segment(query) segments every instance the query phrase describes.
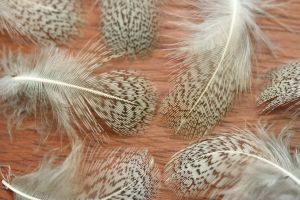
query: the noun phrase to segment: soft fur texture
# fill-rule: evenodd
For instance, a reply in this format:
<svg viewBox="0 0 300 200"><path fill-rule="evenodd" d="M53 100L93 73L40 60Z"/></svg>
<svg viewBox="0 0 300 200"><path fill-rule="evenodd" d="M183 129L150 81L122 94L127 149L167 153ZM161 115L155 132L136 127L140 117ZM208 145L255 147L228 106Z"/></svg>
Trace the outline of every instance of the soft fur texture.
<svg viewBox="0 0 300 200"><path fill-rule="evenodd" d="M155 166L153 158L144 150L139 150L129 149L108 151L100 153L99 146L97 150L87 149L85 155L82 145L77 143L71 153L62 164L53 164L57 160L52 156L45 158L40 168L35 172L25 175L15 177L8 185L15 193L15 200L72 200L113 200L117 199L136 200L150 200L156 195L160 182L158 168ZM26 194L31 198L24 198ZM99 159L99 156L103 157L103 160Z"/></svg>
<svg viewBox="0 0 300 200"><path fill-rule="evenodd" d="M65 43L72 37L79 33L79 29L84 20L81 18L82 4L81 0L0 0L0 29L2 32L6 32L14 39L18 40L21 38L32 42L46 45L47 44L55 42L60 44Z"/></svg>
<svg viewBox="0 0 300 200"><path fill-rule="evenodd" d="M165 178L166 182L182 199L191 198L208 197L213 200L220 196L225 200L256 200L289 199L298 200L300 197L300 158L299 154L291 155L287 141L289 136L286 130L283 131L278 139L269 136L266 130L261 127L257 129L257 137L250 131L238 130L230 134L221 134L214 137L204 139L191 145L174 155L165 170Z"/></svg>
<svg viewBox="0 0 300 200"><path fill-rule="evenodd" d="M191 1L191 7L195 8L197 12L193 18L198 19L205 19L202 23L186 20L183 28L187 28L192 32L191 36L184 41L180 43L181 47L176 50L174 57L183 61L184 70L175 81L175 86L164 102L162 112L167 122L176 134L191 137L204 135L210 132L213 127L220 121L230 107L236 95L241 92L247 89L250 81L253 49L253 39L269 43L268 39L265 38L255 21L256 13L267 14L262 10L271 6L272 1L263 2L259 0L199 0L195 1Z"/></svg>
<svg viewBox="0 0 300 200"><path fill-rule="evenodd" d="M101 0L99 3L101 12L102 14L101 19L102 25L101 29L104 37L104 41L111 52L116 55L128 55L133 56L139 54L144 54L148 52L151 48L155 39L157 28L157 17L158 13L157 9L157 4L156 0Z"/></svg>
<svg viewBox="0 0 300 200"><path fill-rule="evenodd" d="M96 56L91 60L85 53L73 56L66 51L53 47L43 49L25 57L20 53L16 54L8 53L2 58L0 68L1 73L0 78L0 104L3 112L5 113L9 120L8 126L10 131L21 123L24 117L34 116L36 120L37 128L42 128L42 133L49 129L53 129L57 128L66 132L71 136L75 136L75 129L88 134L87 136L92 137L98 141L104 139L102 134L104 130L101 124L99 118L115 132L122 135L137 134L150 121L154 113L155 108L156 94L151 84L145 80L128 71L113 71L97 75L93 74L93 69L98 61Z"/></svg>
<svg viewBox="0 0 300 200"><path fill-rule="evenodd" d="M281 106L285 105L290 104L291 108L295 108L299 105L300 91L300 61L296 61L288 64L284 65L280 68L271 72L269 77L270 81L264 91L260 95L257 101L258 104L265 104L264 112L269 112ZM297 107L297 111L299 110Z"/></svg>

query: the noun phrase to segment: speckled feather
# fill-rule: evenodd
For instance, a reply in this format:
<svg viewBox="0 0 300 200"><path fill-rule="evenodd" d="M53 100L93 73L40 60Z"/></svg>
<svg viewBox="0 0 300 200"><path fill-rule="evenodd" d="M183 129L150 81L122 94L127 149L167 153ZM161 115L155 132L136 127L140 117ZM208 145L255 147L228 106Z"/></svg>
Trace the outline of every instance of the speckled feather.
<svg viewBox="0 0 300 200"><path fill-rule="evenodd" d="M291 104L292 108L299 105L300 91L300 61L296 61L288 64L284 65L280 68L271 72L269 76L270 81L264 91L260 95L257 101L258 104L264 104L265 106L263 111L268 112L273 110L279 107L287 104Z"/></svg>
<svg viewBox="0 0 300 200"><path fill-rule="evenodd" d="M129 55L131 56L139 54L144 54L148 52L151 48L155 39L157 28L157 13L156 0L101 0L99 4L102 15L101 18L102 26L101 28L103 35L104 40L108 48L113 54L118 55Z"/></svg>
<svg viewBox="0 0 300 200"><path fill-rule="evenodd" d="M227 111L231 106L236 95L248 89L250 80L253 48L253 42L258 41L269 44L269 41L264 36L255 21L255 13L267 14L263 9L268 8L270 1L264 4L259 0L199 0L195 1L189 1L191 8L195 8L195 12L194 19L204 19L203 23L196 22L189 20L182 26L193 33L181 42L173 55L173 59L184 60L181 64L184 68L175 81L174 87L164 101L161 111L170 127L173 129L175 134L191 138L202 136L210 132L215 125L224 117ZM198 10L203 7L202 11Z"/></svg>
<svg viewBox="0 0 300 200"><path fill-rule="evenodd" d="M13 54L9 53L1 59L0 94L1 106L2 110L7 116L9 121L8 126L10 131L21 123L25 117L34 116L36 121L37 129L42 128L41 133L47 133L57 128L71 136L76 136L76 129L84 133L89 137L99 141L104 139L104 129L101 122L107 125L114 131L123 135L131 135L142 131L143 127L148 124L154 114L155 108L156 94L151 84L147 81L130 72L124 71L113 71L96 75L93 73L94 61L90 64L81 62L87 57L80 55L71 55L66 51L54 47L43 49L25 57L21 54Z"/></svg>
<svg viewBox="0 0 300 200"><path fill-rule="evenodd" d="M100 153L100 150L88 149L86 154L84 155L81 147L77 146L64 162L59 165L54 165L55 158L51 157L45 159L40 168L35 172L25 175L16 177L9 183L14 190L24 193L32 197L42 200L55 200L59 199L70 200L123 200L149 200L156 196L160 183L160 175L157 167L155 166L154 161L150 154L145 150L129 149L108 151ZM29 200L28 199L16 192L15 199L20 200Z"/></svg>
<svg viewBox="0 0 300 200"><path fill-rule="evenodd" d="M165 169L165 180L172 190L176 192L179 198L183 199L190 198L209 197L209 199L215 199L219 197L228 200L250 199L264 200L279 199L284 196L291 197L295 200L300 198L300 194L299 190L300 184L300 168L299 155L292 156L289 151L286 140L287 132L284 131L280 138L276 139L269 136L265 129L261 128L256 129L258 136L247 130L238 130L230 134L221 134L214 137L203 139L191 145L175 154Z"/></svg>
<svg viewBox="0 0 300 200"><path fill-rule="evenodd" d="M53 43L64 44L71 38L79 33L79 29L83 22L81 17L82 9L82 4L81 0L0 0L0 30L3 32L7 32L14 40L23 40L46 45Z"/></svg>

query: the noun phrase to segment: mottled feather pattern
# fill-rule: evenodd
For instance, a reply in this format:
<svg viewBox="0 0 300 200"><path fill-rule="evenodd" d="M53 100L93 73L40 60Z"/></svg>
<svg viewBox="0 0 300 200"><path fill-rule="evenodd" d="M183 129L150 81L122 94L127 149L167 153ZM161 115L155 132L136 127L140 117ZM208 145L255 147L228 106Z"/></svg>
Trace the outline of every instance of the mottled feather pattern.
<svg viewBox="0 0 300 200"><path fill-rule="evenodd" d="M22 200L29 200L20 194L25 194L37 199L50 200L67 199L85 200L89 199L94 200L150 200L155 196L159 188L160 182L160 175L158 169L155 165L152 156L146 150L130 149L117 149L100 153L100 150L85 148L79 145L75 145L76 147L62 164L54 164L56 160L55 157L45 158L40 168L35 172L25 175L16 177L8 184L16 193L15 199Z"/></svg>
<svg viewBox="0 0 300 200"><path fill-rule="evenodd" d="M82 10L82 4L81 0L0 0L0 29L2 32L6 32L14 39L18 40L23 39L23 40L46 45L53 43L65 44L68 40L79 33L79 29L83 23L83 20L81 16Z"/></svg>
<svg viewBox="0 0 300 200"><path fill-rule="evenodd" d="M110 95L117 96L130 102L133 102L133 104L125 104L121 101L114 100L109 104L105 101L101 102L104 104L97 105L96 110L99 111L101 118L105 119L106 124L107 124L117 133L126 135L131 134L137 133L142 130L144 126L150 122L152 118L155 111L155 105L157 100L155 90L150 82L137 76L135 73L126 71L111 71L113 72L105 73L100 75L98 80L100 84L100 90L109 93ZM106 112L111 110L111 113Z"/></svg>
<svg viewBox="0 0 300 200"><path fill-rule="evenodd" d="M269 76L270 81L267 86L264 90L260 95L257 101L258 104L264 104L265 106L263 110L264 112L268 112L273 110L281 106L292 103L292 107L299 105L298 101L300 96L300 61L295 61L282 66L278 69L271 72Z"/></svg>
<svg viewBox="0 0 300 200"><path fill-rule="evenodd" d="M156 94L151 84L147 81L129 72L123 71L113 71L97 75L93 73L93 69L87 64L81 62L83 56L72 56L66 51L54 47L43 49L25 57L21 54L15 54L9 53L1 59L2 74L0 80L0 92L2 111L9 117L9 129L13 128L17 125L21 123L22 119L29 116L35 116L37 126L44 129L43 134L47 130L57 128L61 131L65 131L69 135L74 136L76 129L87 134L88 136L98 141L104 140L104 130L102 126L99 122L99 118L110 127L114 131L120 134L133 134L139 132L150 120L154 114Z"/></svg>
<svg viewBox="0 0 300 200"><path fill-rule="evenodd" d="M267 130L262 127L257 127L257 137L250 130L237 130L230 134L222 134L209 138L205 138L193 144L174 155L165 170L165 178L166 182L178 195L182 199L190 198L209 197L209 199L214 199L218 197L228 200L236 200L243 199L250 200L254 199L259 200L263 200L280 199L285 196L294 199L300 199L300 194L299 190L300 184L300 170L299 153L292 157L287 141L288 133L285 129L278 139L268 135Z"/></svg>
<svg viewBox="0 0 300 200"><path fill-rule="evenodd" d="M239 170L232 170L233 166L238 169L245 167L248 161L243 156L231 154L230 152L239 151L247 153L252 153L261 152L260 146L256 146L257 144L250 140L245 136L236 134L231 135L220 135L213 138L207 138L195 143L174 155L170 162L167 165L165 171L165 175L166 182L181 199L188 198L198 198L207 195L212 192L218 196L217 192L211 190L225 190L230 188L237 181L232 178L240 175Z"/></svg>
<svg viewBox="0 0 300 200"><path fill-rule="evenodd" d="M102 25L102 31L104 40L108 48L113 54L118 55L128 55L133 56L137 54L144 54L148 52L151 48L155 39L157 28L157 15L156 0L103 0L99 2L102 15L101 19Z"/></svg>
<svg viewBox="0 0 300 200"><path fill-rule="evenodd" d="M183 61L179 64L184 68L175 81L174 87L164 102L161 110L167 122L177 135L192 137L198 137L209 133L212 129L224 116L232 104L236 96L247 89L250 83L253 47L253 42L269 43L268 39L264 36L255 21L255 13L260 13L268 16L264 9L269 7L272 2L263 3L258 0L230 0L226 1L218 0L198 0L196 1L189 1L191 8L195 8L195 13L191 19L204 19L202 23L188 19L182 26L192 32L184 41L179 42L179 47L174 51L172 59Z"/></svg>
<svg viewBox="0 0 300 200"><path fill-rule="evenodd" d="M160 182L158 169L155 167L153 158L149 155L147 151L135 151L128 149L124 151L120 151L118 158L115 152L107 154L105 161L101 162L95 161L93 165L84 167L83 171L88 171L89 179L85 179L83 183L83 188L89 188L79 195L79 199L99 199L112 200L117 199L124 200L128 199L137 200L145 200L152 199L158 191Z"/></svg>

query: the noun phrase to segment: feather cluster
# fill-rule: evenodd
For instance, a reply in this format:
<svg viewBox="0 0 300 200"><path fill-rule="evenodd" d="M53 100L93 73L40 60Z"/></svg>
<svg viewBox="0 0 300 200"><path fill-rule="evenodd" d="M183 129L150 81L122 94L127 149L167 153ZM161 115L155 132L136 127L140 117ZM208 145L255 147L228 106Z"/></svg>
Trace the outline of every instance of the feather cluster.
<svg viewBox="0 0 300 200"><path fill-rule="evenodd" d="M102 0L99 2L101 14L101 30L103 34L104 41L106 44L108 49L115 55L119 55L121 56L126 55L133 56L139 54L144 54L148 52L151 48L155 39L157 28L157 20L158 16L157 9L157 4L156 0Z"/></svg>
<svg viewBox="0 0 300 200"><path fill-rule="evenodd" d="M83 22L81 16L82 4L81 0L31 0L0 0L0 29L2 32L6 32L14 39L22 39L41 44L57 43L62 44L67 42L71 38L79 33L79 29Z"/></svg>
<svg viewBox="0 0 300 200"><path fill-rule="evenodd" d="M100 151L88 150L84 154L84 149L80 144L75 147L63 163L57 165L55 156L50 156L46 157L37 171L21 176L17 176L9 182L5 181L1 181L6 187L14 192L16 200L85 200L89 199L94 200L112 200L116 199L139 200L150 200L155 196L160 182L158 169L155 165L153 159L146 150L139 151L131 149L107 151L99 154ZM98 159L100 156L105 158L105 160Z"/></svg>
<svg viewBox="0 0 300 200"><path fill-rule="evenodd" d="M104 124L110 127L112 131L123 135L134 134L142 130L143 128L151 119L155 110L156 94L151 84L145 80L128 71L113 71L97 75L92 72L97 62L97 58L89 59L87 54L71 55L67 51L54 47L50 47L43 49L25 57L20 53L13 54L9 52L1 59L0 66L0 105L3 112L7 115L9 130L19 126L23 119L28 116L34 116L38 128L42 128L42 133L49 128L56 128L64 130L66 133L73 136L76 129L99 141L103 139ZM102 119L102 124L98 121Z"/></svg>
<svg viewBox="0 0 300 200"><path fill-rule="evenodd" d="M294 108L299 105L300 91L300 62L296 61L285 65L278 69L271 72L269 77L270 81L266 88L260 95L257 101L258 104L265 104L264 112L268 112L273 110L281 106L290 104Z"/></svg>
<svg viewBox="0 0 300 200"><path fill-rule="evenodd" d="M257 136L249 130L238 130L230 134L220 134L214 137L202 139L176 154L168 164L165 170L166 183L183 199L189 198L206 197L213 199L223 196L223 199L230 200L250 200L254 199L259 200L281 200L285 199L293 200L300 199L300 154L291 155L287 139L289 135L285 129L278 138L271 137L263 127L257 128Z"/></svg>
<svg viewBox="0 0 300 200"><path fill-rule="evenodd" d="M194 33L180 44L183 45L176 50L175 57L178 59L183 59L183 65L185 69L176 79L174 88L165 100L162 111L168 124L173 128L176 134L189 137L201 136L209 132L222 118L230 107L236 95L241 92L247 89L250 81L251 71L251 61L253 50L253 41L265 41L268 45L269 41L264 36L255 21L255 13L268 14L262 9L270 7L271 1L264 3L259 0L198 0L191 3L191 7L196 7L197 12L194 18L199 19L205 19L202 23L190 21L187 22L185 27ZM202 13L198 10L203 7Z"/></svg>

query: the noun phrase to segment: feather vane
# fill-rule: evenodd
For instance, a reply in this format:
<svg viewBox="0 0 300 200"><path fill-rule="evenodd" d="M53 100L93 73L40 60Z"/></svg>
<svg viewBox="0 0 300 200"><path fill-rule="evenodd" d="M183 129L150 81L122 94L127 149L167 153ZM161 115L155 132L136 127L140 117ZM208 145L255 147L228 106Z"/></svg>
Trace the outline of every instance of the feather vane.
<svg viewBox="0 0 300 200"><path fill-rule="evenodd" d="M188 22L187 28L193 32L191 37L182 42L181 47L176 52L175 58L182 58L185 69L176 79L174 88L165 100L162 108L162 112L171 128L174 129L176 134L189 137L200 136L210 132L213 127L220 121L230 107L236 95L241 92L246 90L249 84L249 79L251 75L251 61L253 49L252 38L269 43L262 33L255 21L255 13L258 12L264 14L260 1L252 0L231 0L227 1L217 0L208 1L204 0L198 0L191 5L198 8L203 7L203 13L199 13L194 17L199 18L204 18L204 22L200 24L197 22Z"/></svg>
<svg viewBox="0 0 300 200"><path fill-rule="evenodd" d="M99 2L102 15L101 21L102 23L102 31L106 45L111 52L116 55L126 55L133 56L139 54L144 54L148 52L152 46L155 39L157 28L157 4L156 0L103 0Z"/></svg>
<svg viewBox="0 0 300 200"><path fill-rule="evenodd" d="M231 135L221 134L215 137L207 138L201 140L184 149L175 155L167 165L165 171L165 178L166 182L178 195L182 199L188 198L207 197L214 200L218 197L222 197L227 200L252 199L263 200L280 199L284 196L294 199L299 199L300 195L299 189L300 185L300 170L299 153L292 157L286 140L288 136L286 129L278 139L267 135L268 134L264 128L260 127L257 131L257 137L250 130L238 130Z"/></svg>
<svg viewBox="0 0 300 200"><path fill-rule="evenodd" d="M61 44L66 43L69 39L78 34L79 29L83 22L83 20L80 16L82 12L82 4L81 0L65 0L63 1L57 0L0 0L0 29L2 32L6 31L13 39L20 38L36 43L48 45L54 42Z"/></svg>
<svg viewBox="0 0 300 200"><path fill-rule="evenodd" d="M271 72L269 77L270 81L268 85L260 95L257 101L257 103L261 105L264 103L265 107L262 112L268 112L273 110L281 106L288 104L292 104L292 108L298 105L300 94L300 63L296 61L285 65L280 68Z"/></svg>

